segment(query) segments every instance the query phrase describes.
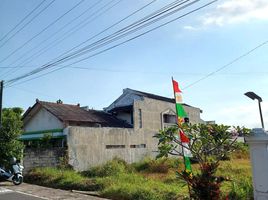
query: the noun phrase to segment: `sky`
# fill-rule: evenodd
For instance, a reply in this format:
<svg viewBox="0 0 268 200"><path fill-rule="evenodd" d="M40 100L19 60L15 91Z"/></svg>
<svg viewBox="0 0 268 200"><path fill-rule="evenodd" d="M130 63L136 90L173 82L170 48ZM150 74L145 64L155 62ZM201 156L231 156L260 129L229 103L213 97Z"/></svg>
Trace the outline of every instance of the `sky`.
<svg viewBox="0 0 268 200"><path fill-rule="evenodd" d="M122 94L123 88L129 88L168 97L173 97L171 77L178 81L183 93L184 102L191 105L202 109L201 118L205 120L214 120L220 124L245 126L249 128L257 128L261 126L257 101L252 101L243 94L251 90L263 98L262 107L265 126L268 126L268 93L266 88L268 84L268 0L219 0L204 8L180 18L149 33L106 51L98 54L98 52L143 33L161 24L183 15L210 2L205 0L197 1L190 0L193 4L176 12L172 15L121 39L101 47L78 58L74 58L50 69L10 84L5 84L9 81L46 64L84 41L89 40L85 45L90 44L104 38L172 2L171 0L101 0L97 1L79 0L29 0L25 1L17 0L0 0L0 80L4 80L5 85L3 100L3 107L21 107L25 110L34 104L36 99L54 102L60 98L64 103L75 104L79 103L90 108L99 109L106 107ZM67 67L63 67L86 56L90 58ZM120 21L122 21L113 27L110 26ZM121 20L133 13L129 18Z"/></svg>

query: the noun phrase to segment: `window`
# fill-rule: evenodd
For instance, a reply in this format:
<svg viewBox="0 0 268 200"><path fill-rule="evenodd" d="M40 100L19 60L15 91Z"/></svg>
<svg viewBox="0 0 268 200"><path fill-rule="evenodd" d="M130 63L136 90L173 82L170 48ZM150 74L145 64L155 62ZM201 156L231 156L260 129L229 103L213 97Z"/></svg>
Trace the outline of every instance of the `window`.
<svg viewBox="0 0 268 200"><path fill-rule="evenodd" d="M125 148L125 145L106 145L106 149L116 149Z"/></svg>
<svg viewBox="0 0 268 200"><path fill-rule="evenodd" d="M164 123L175 124L177 123L176 116L177 115L165 114L163 116L163 121Z"/></svg>
<svg viewBox="0 0 268 200"><path fill-rule="evenodd" d="M161 114L161 123L162 129L166 128L171 127L177 124L177 117L175 111L172 110L172 109L168 109L164 111Z"/></svg>
<svg viewBox="0 0 268 200"><path fill-rule="evenodd" d="M142 113L141 109L138 109L138 116L139 124L139 128L142 128Z"/></svg>
<svg viewBox="0 0 268 200"><path fill-rule="evenodd" d="M138 145L130 145L130 148L146 148L146 144L140 144Z"/></svg>

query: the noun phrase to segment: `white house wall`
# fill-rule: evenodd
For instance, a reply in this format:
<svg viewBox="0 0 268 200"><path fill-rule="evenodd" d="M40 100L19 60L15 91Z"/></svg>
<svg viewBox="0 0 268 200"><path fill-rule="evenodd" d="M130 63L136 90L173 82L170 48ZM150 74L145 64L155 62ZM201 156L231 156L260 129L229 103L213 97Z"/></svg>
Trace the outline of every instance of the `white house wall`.
<svg viewBox="0 0 268 200"><path fill-rule="evenodd" d="M59 129L63 128L63 126L62 122L49 112L46 110L42 108L28 121L28 122L24 127L24 131L27 132L35 131L48 130L55 129Z"/></svg>
<svg viewBox="0 0 268 200"><path fill-rule="evenodd" d="M75 170L82 171L89 169L90 167L99 165L104 163L116 157L123 159L129 163L137 162L147 157L155 157L157 154L157 139L152 137L155 135L155 132L135 131L133 129L119 128L104 128L82 127L69 127L67 137L69 160L69 164L73 166ZM125 148L113 148L107 149L105 145L125 145ZM131 145L144 145L145 143L146 147L141 146L136 148L131 147Z"/></svg>

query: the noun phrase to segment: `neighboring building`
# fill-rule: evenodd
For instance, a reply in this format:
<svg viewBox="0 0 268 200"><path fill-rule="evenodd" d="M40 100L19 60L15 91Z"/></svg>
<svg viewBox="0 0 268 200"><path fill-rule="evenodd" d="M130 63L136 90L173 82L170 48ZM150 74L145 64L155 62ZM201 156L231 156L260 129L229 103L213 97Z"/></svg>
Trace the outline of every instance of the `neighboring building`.
<svg viewBox="0 0 268 200"><path fill-rule="evenodd" d="M80 104L76 105L64 104L60 99L56 103L41 101L37 99L35 104L26 111L23 116L24 129L24 133L21 138L23 140L29 140L42 137L46 133L52 133L52 137L64 137L63 129L69 126L95 127L110 127L131 128L131 125L115 117L110 114L103 111L98 111L89 109L86 107L80 107Z"/></svg>
<svg viewBox="0 0 268 200"><path fill-rule="evenodd" d="M176 124L175 102L174 99L164 97L127 88L123 90L123 94L110 105L102 111L91 110L86 107L80 107L80 105L74 105L64 104L60 100L55 103L41 101L37 100L35 104L27 110L23 116L24 128L24 132L20 138L24 141L27 147L24 160L28 169L38 166L52 166L60 163L59 155L63 155L56 150L36 151L30 148L33 140L40 140L47 134L51 136L54 147L62 147L67 153L68 163L74 167L74 169L81 171L86 170L90 167L101 164L111 159L116 156L121 158L130 163L139 161L146 157L156 157L158 140L153 137L160 129ZM200 117L201 109L186 104L182 104L189 117L190 123L205 123Z"/></svg>
<svg viewBox="0 0 268 200"><path fill-rule="evenodd" d="M134 90L128 88L123 90L123 94L111 104L111 105L104 109L107 112L112 114L118 118L123 120L132 125L133 125L134 129L138 129L153 130L157 131L166 127L173 125L177 123L175 107L175 100L171 98L164 97L152 94ZM196 124L197 123L205 123L200 117L201 109L191 106L187 104L182 104L189 118L190 123Z"/></svg>

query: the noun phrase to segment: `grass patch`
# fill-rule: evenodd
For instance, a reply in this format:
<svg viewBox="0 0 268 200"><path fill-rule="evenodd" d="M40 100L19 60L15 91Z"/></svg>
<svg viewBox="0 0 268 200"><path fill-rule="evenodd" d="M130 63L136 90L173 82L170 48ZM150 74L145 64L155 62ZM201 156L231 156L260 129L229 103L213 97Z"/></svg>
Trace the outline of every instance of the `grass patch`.
<svg viewBox="0 0 268 200"><path fill-rule="evenodd" d="M101 192L102 196L109 198L120 200L127 200L131 199L144 200L175 200L183 197L183 195L187 191L187 187L180 187L175 183L167 184L159 180L154 180L148 179L139 174L132 173L128 174L121 174L117 176L102 178L97 179L97 183L103 187Z"/></svg>
<svg viewBox="0 0 268 200"><path fill-rule="evenodd" d="M94 191L99 189L99 187L95 182L94 180L90 179L87 178L76 172L72 170L63 169L63 170L55 168L36 168L24 177L24 181L28 183L31 183L43 186L68 190L71 189L77 190Z"/></svg>
<svg viewBox="0 0 268 200"><path fill-rule="evenodd" d="M30 174L25 177L26 182L56 188L82 190L89 191L96 190L104 197L117 200L127 200L131 199L140 200L174 200L183 199L188 193L188 189L186 183L180 179L177 178L175 174L176 170L184 168L182 161L178 161L174 159L163 159L155 160L147 159L141 162L132 164L128 164L124 161L119 159L115 159L100 166L94 167L82 173L78 173L72 170L51 168L38 168L31 171ZM221 161L217 174L224 177L228 177L231 181L226 181L222 183L221 191L224 198L228 196L229 199L245 199L251 200L253 197L253 191L251 179L251 169L249 159L232 159L228 161ZM194 164L192 165L194 172L198 172L198 164Z"/></svg>

